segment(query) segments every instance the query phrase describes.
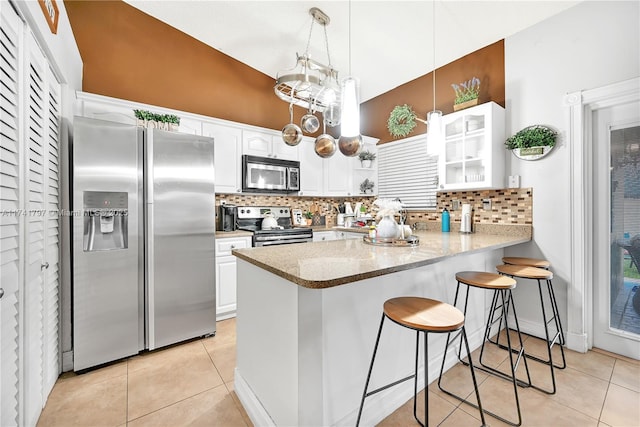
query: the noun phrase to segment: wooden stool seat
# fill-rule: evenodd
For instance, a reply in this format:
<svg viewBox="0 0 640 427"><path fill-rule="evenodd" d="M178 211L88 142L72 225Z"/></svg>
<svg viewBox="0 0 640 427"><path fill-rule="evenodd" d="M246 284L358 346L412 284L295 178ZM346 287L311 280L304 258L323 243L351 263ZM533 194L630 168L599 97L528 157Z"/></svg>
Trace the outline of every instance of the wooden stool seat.
<svg viewBox="0 0 640 427"><path fill-rule="evenodd" d="M486 425L476 378L465 328L465 315L454 306L440 301L421 297L406 296L393 298L386 300L383 305L383 311L363 392L356 422L356 427L360 425L366 398L409 380L414 380L413 415L420 426L424 427L428 426L429 414L428 390L429 382L429 356L428 333L447 333L447 343L444 349L440 374L438 382L439 387L448 353L456 353L461 358L462 342L466 350L469 367L477 404L464 401L479 410L482 426ZM415 364L414 373L370 391L369 386L378 348L386 318L400 327L416 330L415 351ZM423 395L424 419L420 420L417 413L420 333L423 335L423 370L424 391ZM462 341L457 352L448 352L452 333Z"/></svg>
<svg viewBox="0 0 640 427"><path fill-rule="evenodd" d="M494 273L477 271L465 271L456 273L456 280L467 285L489 289L494 289L498 290L503 289L511 289L515 288L517 282L513 279L506 276Z"/></svg>
<svg viewBox="0 0 640 427"><path fill-rule="evenodd" d="M551 280L553 277L553 273L549 270L545 270L545 269L527 266L511 265L505 264L503 265L496 266L496 269L499 273L513 277L523 278L528 279Z"/></svg>
<svg viewBox="0 0 640 427"><path fill-rule="evenodd" d="M531 258L521 257L503 257L501 261L505 264L536 267L547 269L550 267L550 262L546 260L542 259Z"/></svg>
<svg viewBox="0 0 640 427"><path fill-rule="evenodd" d="M446 332L458 330L464 325L465 318L461 311L449 304L439 301L431 299L418 297L399 297L387 300L384 304L383 309L386 316L391 320L399 324L416 330L436 332Z"/></svg>

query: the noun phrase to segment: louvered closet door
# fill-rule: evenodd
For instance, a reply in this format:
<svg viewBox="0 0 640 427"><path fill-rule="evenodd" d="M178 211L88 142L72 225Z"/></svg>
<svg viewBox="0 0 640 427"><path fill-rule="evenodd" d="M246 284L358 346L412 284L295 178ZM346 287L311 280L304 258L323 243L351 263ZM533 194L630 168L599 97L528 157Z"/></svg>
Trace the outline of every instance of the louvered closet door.
<svg viewBox="0 0 640 427"><path fill-rule="evenodd" d="M0 285L2 296L0 300L0 426L14 426L18 424L19 408L19 285L22 281L22 249L21 232L24 216L20 215L20 209L24 208L23 191L20 180L20 157L19 118L20 104L18 100L18 88L21 65L19 60L20 38L22 23L9 4L1 1L0 6Z"/></svg>
<svg viewBox="0 0 640 427"><path fill-rule="evenodd" d="M45 196L44 192L45 178L46 113L47 105L45 79L46 70L43 57L32 37L27 38L27 54L25 92L27 98L25 104L25 137L26 149L25 158L26 186L25 190L27 211L25 237L26 235L24 319L24 391L25 425L35 425L43 403L42 389L43 379L43 319L45 248L45 224L43 212L45 211Z"/></svg>

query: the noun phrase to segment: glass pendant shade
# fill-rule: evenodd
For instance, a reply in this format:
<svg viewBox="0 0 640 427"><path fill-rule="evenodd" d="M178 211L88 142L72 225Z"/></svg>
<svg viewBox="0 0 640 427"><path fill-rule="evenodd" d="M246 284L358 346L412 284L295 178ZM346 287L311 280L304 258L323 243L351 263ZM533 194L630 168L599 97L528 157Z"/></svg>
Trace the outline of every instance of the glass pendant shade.
<svg viewBox="0 0 640 427"><path fill-rule="evenodd" d="M343 81L342 88L342 107L341 130L341 135L339 141L339 148L342 154L349 157L358 155L362 148L362 138L360 134L360 113L358 91L358 81L353 77L348 77Z"/></svg>
<svg viewBox="0 0 640 427"><path fill-rule="evenodd" d="M428 127L427 134L427 153L430 155L435 155L439 153L439 149L441 141L441 130L442 112L438 110L434 110L429 112L427 116L427 123Z"/></svg>

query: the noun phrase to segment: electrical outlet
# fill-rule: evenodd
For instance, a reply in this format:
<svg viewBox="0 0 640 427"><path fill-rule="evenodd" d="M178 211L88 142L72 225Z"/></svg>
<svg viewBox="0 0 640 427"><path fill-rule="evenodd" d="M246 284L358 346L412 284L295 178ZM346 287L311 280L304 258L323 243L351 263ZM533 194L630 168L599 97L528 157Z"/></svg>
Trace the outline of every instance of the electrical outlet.
<svg viewBox="0 0 640 427"><path fill-rule="evenodd" d="M508 187L511 188L519 188L520 186L520 176L518 175L512 175L508 177Z"/></svg>
<svg viewBox="0 0 640 427"><path fill-rule="evenodd" d="M492 204L491 199L482 199L482 204L483 210L488 211L490 211L492 208Z"/></svg>
<svg viewBox="0 0 640 427"><path fill-rule="evenodd" d="M461 209L460 208L460 201L456 199L455 199L453 200L452 201L452 206L451 210L453 211Z"/></svg>

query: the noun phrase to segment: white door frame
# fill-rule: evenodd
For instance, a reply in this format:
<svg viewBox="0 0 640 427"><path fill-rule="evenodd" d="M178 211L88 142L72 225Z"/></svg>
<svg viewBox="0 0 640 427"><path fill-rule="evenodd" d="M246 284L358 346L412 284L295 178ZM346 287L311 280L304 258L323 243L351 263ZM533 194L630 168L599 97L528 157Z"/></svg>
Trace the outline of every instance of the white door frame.
<svg viewBox="0 0 640 427"><path fill-rule="evenodd" d="M632 102L640 102L640 77L595 89L570 93L564 97L568 133L567 138L570 149L571 227L571 279L568 285L567 300L567 314L568 322L566 334L567 348L586 353L593 345L593 217L592 154L593 150L592 117L595 110Z"/></svg>

